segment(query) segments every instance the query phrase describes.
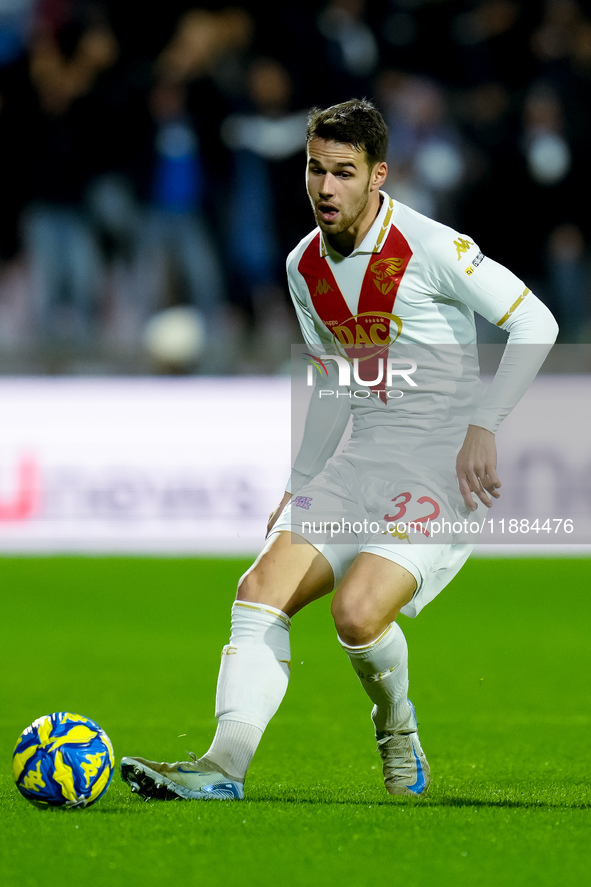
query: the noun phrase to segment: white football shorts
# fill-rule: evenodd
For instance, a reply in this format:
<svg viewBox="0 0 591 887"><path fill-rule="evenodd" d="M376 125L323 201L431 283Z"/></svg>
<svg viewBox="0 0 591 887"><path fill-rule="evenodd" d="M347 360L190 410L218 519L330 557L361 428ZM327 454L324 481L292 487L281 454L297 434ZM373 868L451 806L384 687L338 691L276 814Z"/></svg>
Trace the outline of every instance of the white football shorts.
<svg viewBox="0 0 591 887"><path fill-rule="evenodd" d="M359 553L372 553L404 566L416 578L417 586L413 599L400 611L413 618L454 578L469 556L480 532L486 509L480 503L476 513L467 509L459 492L455 472L448 473L411 470L395 463L384 466L354 461L344 453L331 458L322 472L294 495L272 529L270 536L286 530L294 534L294 545L304 538L326 557L333 571L335 589Z"/></svg>

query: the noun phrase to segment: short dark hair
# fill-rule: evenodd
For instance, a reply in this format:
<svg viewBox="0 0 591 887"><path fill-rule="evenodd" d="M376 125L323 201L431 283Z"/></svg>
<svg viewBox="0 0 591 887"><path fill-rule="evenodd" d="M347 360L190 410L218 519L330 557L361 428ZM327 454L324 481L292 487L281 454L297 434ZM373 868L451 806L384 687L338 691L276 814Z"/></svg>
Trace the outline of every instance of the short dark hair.
<svg viewBox="0 0 591 887"><path fill-rule="evenodd" d="M350 145L356 149L365 151L371 168L378 162L386 161L388 145L388 130L382 115L368 99L352 99L324 109L312 108L309 113L306 136L308 143L313 137Z"/></svg>

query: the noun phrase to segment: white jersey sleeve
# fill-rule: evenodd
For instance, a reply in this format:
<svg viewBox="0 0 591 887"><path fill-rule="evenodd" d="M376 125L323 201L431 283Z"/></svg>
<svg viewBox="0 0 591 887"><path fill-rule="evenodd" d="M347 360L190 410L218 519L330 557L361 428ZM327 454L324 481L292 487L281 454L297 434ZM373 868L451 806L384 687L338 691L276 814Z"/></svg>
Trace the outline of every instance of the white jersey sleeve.
<svg viewBox="0 0 591 887"><path fill-rule="evenodd" d="M501 361L492 383L486 392L480 405L471 418L470 423L486 428L494 433L502 421L509 413L525 393L536 376L555 340L558 332L558 327L552 314L542 302L530 293L528 297L501 326L509 332L509 338Z"/></svg>
<svg viewBox="0 0 591 887"><path fill-rule="evenodd" d="M351 411L349 397L334 397L322 398L313 393L307 413L301 445L295 459L286 489L290 492L295 493L322 470L326 462L335 452L347 427ZM331 362L327 362L328 377L323 377L316 387L326 388L338 390L338 368Z"/></svg>
<svg viewBox="0 0 591 887"><path fill-rule="evenodd" d="M343 397L320 398L313 396L307 413L301 445L293 464L292 472L286 486L287 491L294 493L321 471L329 457L333 455L340 442L350 417L350 399ZM312 350L323 350L332 344L332 335L327 331L325 336L318 330L307 304L307 292L302 289L302 279L295 271L292 252L287 262L287 274L290 293L305 343ZM327 364L328 376L317 382L317 386L334 390L339 389L338 367L330 360Z"/></svg>
<svg viewBox="0 0 591 887"><path fill-rule="evenodd" d="M505 267L484 255L474 241L444 226L437 226L424 245L433 291L441 294L453 302L459 302L497 326L520 304L529 292L524 282Z"/></svg>
<svg viewBox="0 0 591 887"><path fill-rule="evenodd" d="M521 398L537 374L557 336L558 328L551 311L528 289L524 282L505 267L483 255L476 244L467 237L447 234L433 239L429 252L434 286L451 300L460 302L509 333L508 341L498 370L479 407L471 419L471 423L495 432L501 422Z"/></svg>
<svg viewBox="0 0 591 887"><path fill-rule="evenodd" d="M295 310L304 341L311 349L318 348L323 348L332 341L332 337L328 330L321 332L314 320L309 307L309 295L304 281L297 269L297 262L302 250L298 247L288 256L286 268L289 291Z"/></svg>

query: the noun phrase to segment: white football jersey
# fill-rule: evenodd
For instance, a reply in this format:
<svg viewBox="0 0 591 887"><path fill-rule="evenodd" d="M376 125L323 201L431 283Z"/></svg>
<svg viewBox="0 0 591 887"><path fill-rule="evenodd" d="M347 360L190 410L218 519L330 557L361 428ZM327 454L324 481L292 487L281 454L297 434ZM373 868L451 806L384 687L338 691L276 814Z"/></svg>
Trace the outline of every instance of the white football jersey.
<svg viewBox="0 0 591 887"><path fill-rule="evenodd" d="M334 277L352 318L357 316L364 277L369 268L375 298L377 314L387 311L383 306L391 295L391 311L399 323L398 344L469 344L475 342L474 312L479 313L492 323L502 327L529 292L524 283L510 271L482 254L472 239L422 215L382 193L382 204L379 214L360 246L346 258L331 249L318 228L305 237L289 256L287 262L288 283L305 341L312 348L333 342L338 336L345 345L351 337L341 332L340 316L334 312L334 290L322 268L324 262ZM308 264L310 276L319 271L314 293L305 277ZM393 231L398 234L387 256L383 254ZM373 310L363 305L362 311Z"/></svg>
<svg viewBox="0 0 591 887"><path fill-rule="evenodd" d="M473 239L426 217L381 193L382 203L377 217L360 246L345 258L333 250L317 227L288 256L287 271L290 292L317 377L304 442L293 469L298 484L314 476L337 445L350 411L353 415L353 432L345 450L364 460L382 463L390 457L394 439L398 455L435 468L454 461L470 421L491 428L509 410L524 391L503 391L492 418L473 419L482 397L476 348L475 311L499 327L511 329L522 303L534 302L554 320L518 277L501 265L484 256ZM529 384L542 361L536 358L530 378L526 373L512 373ZM553 327L532 341L553 341Z"/></svg>

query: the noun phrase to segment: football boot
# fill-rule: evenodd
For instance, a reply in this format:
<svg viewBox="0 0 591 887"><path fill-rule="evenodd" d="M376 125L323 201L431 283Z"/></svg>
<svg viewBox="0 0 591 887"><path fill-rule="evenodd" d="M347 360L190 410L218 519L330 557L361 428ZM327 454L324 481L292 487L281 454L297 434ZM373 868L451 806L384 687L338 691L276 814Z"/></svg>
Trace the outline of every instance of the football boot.
<svg viewBox="0 0 591 887"><path fill-rule="evenodd" d="M122 779L130 786L131 790L146 799L169 800L187 799L192 800L241 800L244 796L244 783L230 778L222 772L209 769L193 755L192 761L170 763L149 761L140 757L124 757L121 761L120 768Z"/></svg>

